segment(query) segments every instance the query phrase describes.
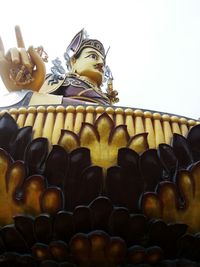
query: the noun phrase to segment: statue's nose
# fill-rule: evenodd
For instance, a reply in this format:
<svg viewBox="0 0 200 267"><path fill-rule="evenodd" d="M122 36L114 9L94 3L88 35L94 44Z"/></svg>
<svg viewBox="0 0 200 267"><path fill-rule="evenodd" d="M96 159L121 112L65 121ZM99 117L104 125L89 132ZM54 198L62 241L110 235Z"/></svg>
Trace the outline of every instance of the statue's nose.
<svg viewBox="0 0 200 267"><path fill-rule="evenodd" d="M101 57L98 58L98 63L104 65L104 59Z"/></svg>
<svg viewBox="0 0 200 267"><path fill-rule="evenodd" d="M102 63L98 63L98 66L101 68L105 67L104 66L104 64Z"/></svg>

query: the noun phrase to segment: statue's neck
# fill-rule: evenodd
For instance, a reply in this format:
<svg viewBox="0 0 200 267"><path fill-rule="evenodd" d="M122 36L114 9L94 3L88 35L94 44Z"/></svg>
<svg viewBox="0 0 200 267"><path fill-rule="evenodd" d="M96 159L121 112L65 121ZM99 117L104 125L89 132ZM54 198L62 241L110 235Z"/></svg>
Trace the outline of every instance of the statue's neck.
<svg viewBox="0 0 200 267"><path fill-rule="evenodd" d="M86 81L94 87L98 87L99 89L99 87L96 82L95 82L86 76L78 76L85 81Z"/></svg>

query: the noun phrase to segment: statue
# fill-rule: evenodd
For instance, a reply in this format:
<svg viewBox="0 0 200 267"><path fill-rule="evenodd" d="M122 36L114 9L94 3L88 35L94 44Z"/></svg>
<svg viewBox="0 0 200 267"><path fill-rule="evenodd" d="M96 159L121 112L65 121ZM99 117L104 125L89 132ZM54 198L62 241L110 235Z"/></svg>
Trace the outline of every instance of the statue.
<svg viewBox="0 0 200 267"><path fill-rule="evenodd" d="M12 48L5 54L3 43L0 39L0 75L6 87L10 93L1 99L0 103L0 107L28 105L55 104L92 104L111 105L118 102L117 91L113 90L112 80L113 80L112 74L108 66L106 66L106 55L105 50L101 42L95 39L89 39L84 29L77 33L66 50L64 56L68 70L67 74L58 57L52 61L53 65L51 74L46 74L45 63L48 57L42 46L34 49L32 45L26 50L21 32L19 26L15 26L15 30L18 48ZM107 87L106 92L102 91L101 86L106 79Z"/></svg>

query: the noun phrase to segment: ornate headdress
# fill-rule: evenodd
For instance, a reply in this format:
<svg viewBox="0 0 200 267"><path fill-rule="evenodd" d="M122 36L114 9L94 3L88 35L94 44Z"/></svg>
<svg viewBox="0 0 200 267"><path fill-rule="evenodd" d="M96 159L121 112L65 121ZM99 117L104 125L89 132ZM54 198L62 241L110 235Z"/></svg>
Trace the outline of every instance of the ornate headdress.
<svg viewBox="0 0 200 267"><path fill-rule="evenodd" d="M106 56L104 47L102 43L98 40L94 39L90 39L87 33L83 28L81 31L76 34L67 48L65 54L64 52L64 57L66 61L66 66L67 64L68 69L70 69L70 58L79 54L84 48L91 47L100 52L103 57L105 57Z"/></svg>
<svg viewBox="0 0 200 267"><path fill-rule="evenodd" d="M74 55L78 54L81 50L87 47L91 47L95 49L101 53L103 57L104 55L105 57L105 50L102 43L98 40L94 39L90 39L88 34L87 33L83 28L81 31L76 34L67 48L66 51L67 52L69 53L71 51L73 52L73 56Z"/></svg>

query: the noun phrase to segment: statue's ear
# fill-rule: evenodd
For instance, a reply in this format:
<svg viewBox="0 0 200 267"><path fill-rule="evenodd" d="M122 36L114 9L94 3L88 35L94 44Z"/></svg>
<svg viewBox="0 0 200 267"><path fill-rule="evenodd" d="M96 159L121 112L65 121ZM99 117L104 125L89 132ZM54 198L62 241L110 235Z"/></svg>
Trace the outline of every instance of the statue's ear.
<svg viewBox="0 0 200 267"><path fill-rule="evenodd" d="M76 63L76 59L73 55L70 59L71 66L72 66Z"/></svg>
<svg viewBox="0 0 200 267"><path fill-rule="evenodd" d="M76 59L73 55L70 59L70 64L72 73L73 72L75 72L75 66L74 66L76 62Z"/></svg>

